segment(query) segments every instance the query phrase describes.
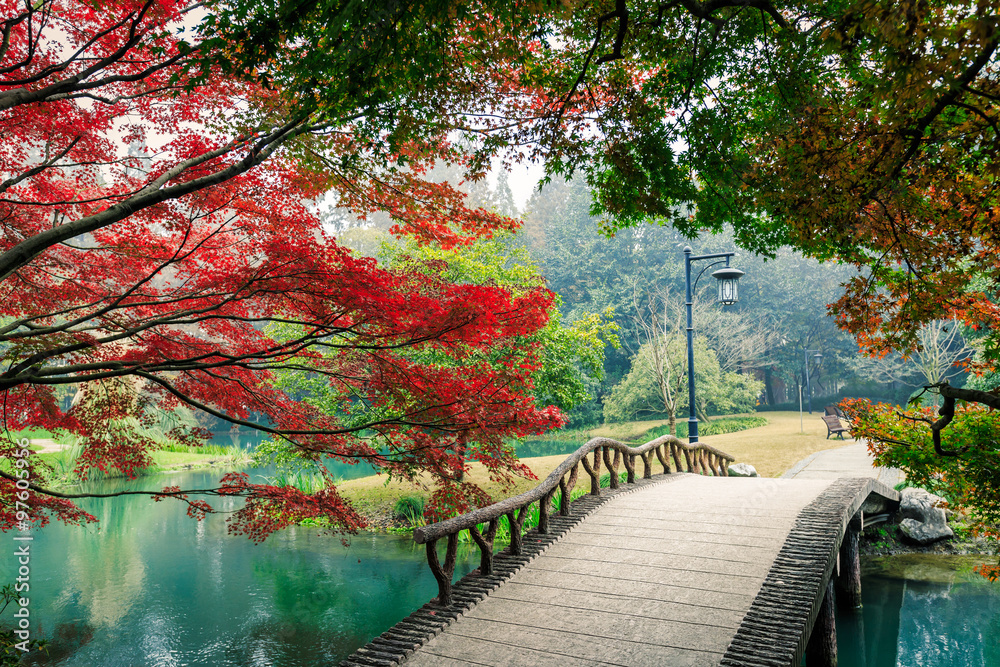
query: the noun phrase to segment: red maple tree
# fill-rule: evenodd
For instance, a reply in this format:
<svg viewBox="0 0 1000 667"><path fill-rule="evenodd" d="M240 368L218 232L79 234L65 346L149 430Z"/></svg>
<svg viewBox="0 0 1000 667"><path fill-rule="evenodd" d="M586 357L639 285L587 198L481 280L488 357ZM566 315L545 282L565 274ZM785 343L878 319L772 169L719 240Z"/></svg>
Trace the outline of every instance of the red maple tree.
<svg viewBox="0 0 1000 667"><path fill-rule="evenodd" d="M467 208L457 189L421 179L433 161L461 159L444 126L430 124L397 105L387 111L364 96L335 109L329 101L306 102L217 65L225 44L191 36L196 6L170 0L117 0L96 4L72 0L45 0L31 5L5 0L0 51L0 126L7 140L0 147L0 290L0 336L6 363L0 376L5 428L42 427L77 434L84 446L77 471L118 471L130 476L151 463L152 442L126 423L185 405L217 418L271 433L305 461L368 461L402 477L428 470L442 485L436 498L460 509L483 499L482 491L461 480L469 458L482 461L498 479L525 472L504 440L560 425L559 411L534 405L530 374L540 363L527 337L545 324L554 296L542 287L517 294L501 287L451 284L430 273L390 271L343 248L321 228L309 203L333 186L356 213L387 209L397 221L396 231L448 247L517 223L487 211ZM353 529L362 521L337 494L331 479L319 494L251 483L245 475L229 474L212 489L162 489L155 496L186 499L193 517L211 511L205 496L238 495L247 499L229 526L257 540L303 517L327 516L334 528ZM56 518L74 523L93 520L70 502L77 496L48 489L46 468L8 436L0 442L0 453L13 464L0 469L0 530ZM300 372L323 378L337 408L325 411L275 388L277 372ZM55 391L68 385L79 390L73 408L62 410ZM195 443L204 433L178 430L171 436ZM483 353L503 349L499 364Z"/></svg>

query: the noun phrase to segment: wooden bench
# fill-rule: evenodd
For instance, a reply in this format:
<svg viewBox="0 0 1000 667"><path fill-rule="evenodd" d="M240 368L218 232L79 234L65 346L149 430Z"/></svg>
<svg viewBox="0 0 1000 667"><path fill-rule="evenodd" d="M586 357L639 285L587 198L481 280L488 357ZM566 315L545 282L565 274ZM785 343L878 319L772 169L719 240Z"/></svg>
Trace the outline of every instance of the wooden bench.
<svg viewBox="0 0 1000 667"><path fill-rule="evenodd" d="M826 425L828 430L826 438L829 439L830 435L835 434L839 436L843 441L843 433L851 431L848 427L843 426L838 416L834 415L824 415L822 418Z"/></svg>

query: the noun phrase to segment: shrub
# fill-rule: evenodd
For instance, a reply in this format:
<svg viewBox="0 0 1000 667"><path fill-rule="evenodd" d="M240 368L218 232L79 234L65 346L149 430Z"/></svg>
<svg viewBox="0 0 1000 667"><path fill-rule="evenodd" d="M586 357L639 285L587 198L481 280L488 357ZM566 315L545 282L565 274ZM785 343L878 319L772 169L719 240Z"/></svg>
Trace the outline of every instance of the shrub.
<svg viewBox="0 0 1000 667"><path fill-rule="evenodd" d="M306 494L314 494L326 488L326 481L321 473L306 471L297 471L289 473L281 473L272 478L264 478L268 483L274 486L281 487L293 487Z"/></svg>
<svg viewBox="0 0 1000 667"><path fill-rule="evenodd" d="M874 402L904 406L913 388L903 386L893 390L886 386L867 387L863 386L845 386L836 394L824 396L813 395L812 401L813 412L822 411L826 405L837 405L846 398L866 398ZM781 411L798 411L800 406L797 398L792 401L767 405L760 405L756 407L756 412ZM802 410L807 410L806 398L803 390Z"/></svg>
<svg viewBox="0 0 1000 667"><path fill-rule="evenodd" d="M418 495L408 495L398 499L394 507L394 513L396 517L406 521L412 526L424 525L425 522L423 516L426 499Z"/></svg>
<svg viewBox="0 0 1000 667"><path fill-rule="evenodd" d="M12 628L0 627L0 666L6 667L19 665L24 654L17 645L19 639ZM4 613L10 605L20 597L15 590L14 584L9 584L0 589L0 614ZM31 651L39 650L46 651L49 641L45 639L28 639L27 648Z"/></svg>
<svg viewBox="0 0 1000 667"><path fill-rule="evenodd" d="M718 435L740 431L767 425L768 419L759 415L749 417L736 417L724 419L715 419L710 422L699 422L699 436ZM643 437L645 442L669 433L669 425L661 425L648 430ZM688 434L688 425L686 421L677 421L676 428L678 438L686 438Z"/></svg>

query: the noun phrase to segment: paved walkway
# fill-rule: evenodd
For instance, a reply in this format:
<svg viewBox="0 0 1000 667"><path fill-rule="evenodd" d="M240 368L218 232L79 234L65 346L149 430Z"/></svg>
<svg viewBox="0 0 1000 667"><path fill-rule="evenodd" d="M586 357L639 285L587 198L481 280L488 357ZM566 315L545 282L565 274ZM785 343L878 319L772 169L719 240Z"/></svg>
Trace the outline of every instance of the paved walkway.
<svg viewBox="0 0 1000 667"><path fill-rule="evenodd" d="M58 452L70 448L70 445L58 444L53 439L40 438L30 439L30 444L36 448L35 452L40 454L45 453Z"/></svg>
<svg viewBox="0 0 1000 667"><path fill-rule="evenodd" d="M903 481L904 475L899 469L875 467L873 459L864 442L850 441L854 444L847 444L836 448L818 452L802 460L781 476L786 479L834 479L842 477L874 477L891 488Z"/></svg>
<svg viewBox="0 0 1000 667"><path fill-rule="evenodd" d="M415 653L406 663L413 666L491 665L508 667L557 665L718 666L801 510L832 483L827 479L778 480L761 478L720 478L678 474L675 478L613 499L589 516L488 597Z"/></svg>

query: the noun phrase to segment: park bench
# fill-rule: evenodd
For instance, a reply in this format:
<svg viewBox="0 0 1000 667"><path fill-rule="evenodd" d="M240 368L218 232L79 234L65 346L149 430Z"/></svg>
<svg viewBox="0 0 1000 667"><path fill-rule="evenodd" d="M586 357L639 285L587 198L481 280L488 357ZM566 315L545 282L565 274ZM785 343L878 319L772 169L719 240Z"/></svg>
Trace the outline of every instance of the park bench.
<svg viewBox="0 0 1000 667"><path fill-rule="evenodd" d="M835 415L824 415L822 418L828 428L827 439L829 439L830 435L834 434L838 435L843 440L843 433L851 431L850 429L842 424L839 417Z"/></svg>

